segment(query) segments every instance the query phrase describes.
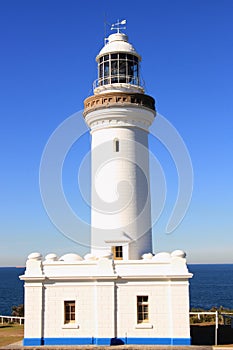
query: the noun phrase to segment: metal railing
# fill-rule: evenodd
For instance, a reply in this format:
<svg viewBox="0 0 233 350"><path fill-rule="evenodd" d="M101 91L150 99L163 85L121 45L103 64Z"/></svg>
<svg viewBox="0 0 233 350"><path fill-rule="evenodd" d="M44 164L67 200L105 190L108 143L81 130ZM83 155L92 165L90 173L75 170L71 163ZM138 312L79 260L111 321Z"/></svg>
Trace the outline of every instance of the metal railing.
<svg viewBox="0 0 233 350"><path fill-rule="evenodd" d="M218 343L218 337L217 339L218 333L218 328L219 318L218 311L214 311L216 312L189 312L189 315L196 315L200 321L201 314L202 315L215 315L215 345L219 344ZM12 316L8 316L0 315L0 323L3 324L3 323L16 322L20 324L20 325L24 324L24 317ZM233 314L228 314L225 313L220 315L223 316L224 320L226 318L230 318L232 321L233 315ZM225 325L225 322L224 323Z"/></svg>
<svg viewBox="0 0 233 350"><path fill-rule="evenodd" d="M219 320L218 315L218 311L214 311L216 312L189 312L189 315L197 315L197 316L200 321L200 315L215 315L215 345L217 345L218 341L218 318Z"/></svg>
<svg viewBox="0 0 233 350"><path fill-rule="evenodd" d="M104 85L119 84L128 84L140 87L143 87L144 85L144 81L141 79L140 81L139 77L137 77L126 75L110 75L112 76L108 76L96 79L93 83L93 89Z"/></svg>
<svg viewBox="0 0 233 350"><path fill-rule="evenodd" d="M0 315L0 322L1 324L6 323L13 322L21 324L19 325L24 324L24 317L12 316L8 316Z"/></svg>

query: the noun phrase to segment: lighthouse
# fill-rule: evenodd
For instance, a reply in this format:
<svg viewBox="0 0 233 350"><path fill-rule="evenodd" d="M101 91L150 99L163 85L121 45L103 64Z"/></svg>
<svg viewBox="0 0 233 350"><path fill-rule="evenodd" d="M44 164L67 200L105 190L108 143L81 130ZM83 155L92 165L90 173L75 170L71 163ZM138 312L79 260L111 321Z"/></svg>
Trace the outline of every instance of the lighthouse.
<svg viewBox="0 0 233 350"><path fill-rule="evenodd" d="M116 28L117 33L112 34L105 40L105 45L96 57L98 68L98 78L94 83L94 94L84 101L84 119L90 129L92 140L91 152L92 161L91 165L92 173L91 231L91 251L94 256L104 256L112 253L115 259L131 260L140 259L142 255L152 251L151 214L148 138L149 127L153 123L156 112L154 99L144 93L140 70L141 57L129 42L126 34L120 32L120 22Z"/></svg>
<svg viewBox="0 0 233 350"><path fill-rule="evenodd" d="M148 140L149 129L156 115L154 98L145 94L140 73L141 57L129 42L126 34L120 32L120 21L114 26L117 32L110 35L96 58L98 69L98 77L94 84L93 95L85 99L83 117L90 130L92 139L91 152L91 245L89 254L81 257L76 251L59 256L53 251L44 257L38 252L31 253L27 258L25 274L19 278L24 281L25 305L24 346L53 345L108 345L121 344L144 345L190 345L189 304L189 278L193 277L188 271L185 252L179 249L169 252L152 252L150 184Z"/></svg>

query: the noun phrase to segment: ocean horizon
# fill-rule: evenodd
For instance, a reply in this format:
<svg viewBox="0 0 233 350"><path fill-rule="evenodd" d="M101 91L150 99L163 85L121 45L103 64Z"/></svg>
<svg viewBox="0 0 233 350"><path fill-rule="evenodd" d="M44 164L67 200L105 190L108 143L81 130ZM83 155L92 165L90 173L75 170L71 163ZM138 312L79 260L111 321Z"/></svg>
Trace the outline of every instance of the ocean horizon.
<svg viewBox="0 0 233 350"><path fill-rule="evenodd" d="M205 310L208 310L213 307L218 307L222 306L226 308L233 309L233 264L188 264L189 271L193 274L193 278L190 279L190 308L201 308ZM22 267L0 267L0 315L11 315L11 308L15 305L19 305L24 303L24 292L23 281L20 281L19 276L23 274L26 268Z"/></svg>

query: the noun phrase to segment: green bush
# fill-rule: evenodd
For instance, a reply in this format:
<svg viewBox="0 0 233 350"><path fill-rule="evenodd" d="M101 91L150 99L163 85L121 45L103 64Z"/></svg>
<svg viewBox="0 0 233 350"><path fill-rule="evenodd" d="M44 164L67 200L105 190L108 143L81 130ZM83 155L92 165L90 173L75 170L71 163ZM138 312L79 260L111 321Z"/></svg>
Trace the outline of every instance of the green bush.
<svg viewBox="0 0 233 350"><path fill-rule="evenodd" d="M25 305L21 304L17 306L12 306L12 316L23 317L24 317L24 306Z"/></svg>

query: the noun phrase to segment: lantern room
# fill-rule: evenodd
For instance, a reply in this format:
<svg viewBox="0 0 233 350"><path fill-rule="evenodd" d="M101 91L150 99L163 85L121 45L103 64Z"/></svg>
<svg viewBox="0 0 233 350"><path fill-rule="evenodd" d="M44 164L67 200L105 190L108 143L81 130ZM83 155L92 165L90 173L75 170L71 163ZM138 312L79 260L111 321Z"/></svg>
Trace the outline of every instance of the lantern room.
<svg viewBox="0 0 233 350"><path fill-rule="evenodd" d="M140 76L140 65L141 57L136 51L132 45L128 41L128 36L123 33L116 33L110 35L106 40L105 45L100 52L96 58L98 65L98 78L95 82L94 87L94 92L99 93L103 91L122 88L127 88L133 91L143 93L144 91L142 86L142 82Z"/></svg>
<svg viewBox="0 0 233 350"><path fill-rule="evenodd" d="M99 85L109 84L116 83L126 83L135 85L139 85L139 72L138 57L125 53L115 53L111 54L107 54L99 58L98 67L98 81Z"/></svg>

